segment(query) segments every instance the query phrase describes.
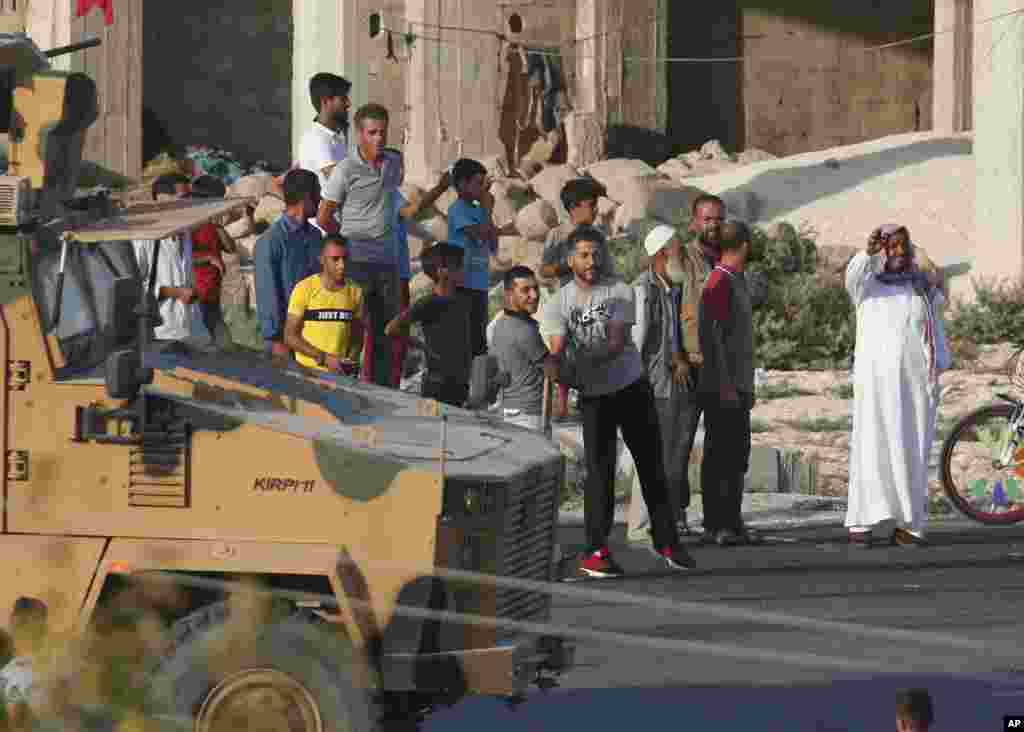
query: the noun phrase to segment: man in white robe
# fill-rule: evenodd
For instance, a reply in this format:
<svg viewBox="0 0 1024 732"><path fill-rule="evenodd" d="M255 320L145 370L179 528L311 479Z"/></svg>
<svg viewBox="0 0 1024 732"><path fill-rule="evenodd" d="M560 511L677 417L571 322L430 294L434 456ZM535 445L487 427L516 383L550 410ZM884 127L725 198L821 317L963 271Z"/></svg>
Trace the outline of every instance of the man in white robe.
<svg viewBox="0 0 1024 732"><path fill-rule="evenodd" d="M923 545L927 513L929 457L935 432L939 375L950 363L938 308L942 304L941 277L933 266L923 270L916 262L907 228L889 224L873 232L866 250L855 255L846 270L846 286L856 309L857 328L854 367L854 405L846 522L852 545L870 546L873 531L896 524L889 541L900 546Z"/></svg>

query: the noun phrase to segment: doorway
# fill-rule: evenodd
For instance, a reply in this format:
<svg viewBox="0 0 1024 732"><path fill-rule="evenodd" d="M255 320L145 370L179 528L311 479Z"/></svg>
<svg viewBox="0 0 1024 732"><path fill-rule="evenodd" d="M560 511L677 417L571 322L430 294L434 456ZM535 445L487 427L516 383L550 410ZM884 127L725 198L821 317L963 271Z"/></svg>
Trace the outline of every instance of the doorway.
<svg viewBox="0 0 1024 732"><path fill-rule="evenodd" d="M291 110L293 41L292 0L266 0L238 14L238 4L227 0L179 0L175 2L145 2L143 8L143 162L148 161L166 150L181 155L187 145L203 145L232 152L243 165L266 161L274 169L286 169L291 161Z"/></svg>
<svg viewBox="0 0 1024 732"><path fill-rule="evenodd" d="M729 152L742 151L744 146L743 97L743 72L741 64L732 62L706 63L667 63L668 107L667 133L672 141L676 155L698 148L710 139L718 139ZM737 57L742 55L742 16L738 2L706 3L670 2L668 6L668 56L691 58Z"/></svg>

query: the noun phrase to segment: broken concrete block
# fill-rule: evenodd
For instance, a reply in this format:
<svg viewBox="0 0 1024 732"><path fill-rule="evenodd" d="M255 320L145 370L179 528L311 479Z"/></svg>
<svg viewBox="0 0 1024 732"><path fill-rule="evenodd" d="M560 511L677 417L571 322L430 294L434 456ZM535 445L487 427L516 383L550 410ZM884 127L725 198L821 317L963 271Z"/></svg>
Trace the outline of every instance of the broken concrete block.
<svg viewBox="0 0 1024 732"><path fill-rule="evenodd" d="M548 202L557 209L561 208L560 194L563 186L569 181L579 177L579 172L575 167L566 164L549 166L530 179L530 185L534 193L542 199Z"/></svg>
<svg viewBox="0 0 1024 732"><path fill-rule="evenodd" d="M606 197L602 196L598 200L596 223L610 233L614 233L614 227L615 215L620 206L618 203Z"/></svg>
<svg viewBox="0 0 1024 732"><path fill-rule="evenodd" d="M246 214L225 226L225 231L236 241L253 233L254 229L254 221Z"/></svg>
<svg viewBox="0 0 1024 732"><path fill-rule="evenodd" d="M271 193L273 189L273 176L268 173L257 173L240 178L227 189L227 197L250 197L261 198L266 195Z"/></svg>
<svg viewBox="0 0 1024 732"><path fill-rule="evenodd" d="M735 158L725 150L719 140L710 140L700 147L700 153L704 159L730 162L734 162Z"/></svg>
<svg viewBox="0 0 1024 732"><path fill-rule="evenodd" d="M618 229L629 233L631 237L637 234L632 229L644 220L653 218L681 229L688 225L692 203L700 195L704 193L701 189L670 181L658 176L628 179L620 185L620 193L624 199L615 216L615 224Z"/></svg>
<svg viewBox="0 0 1024 732"><path fill-rule="evenodd" d="M224 252L222 258L225 265L225 270L221 285L221 305L247 305L247 292L240 268L241 255Z"/></svg>
<svg viewBox="0 0 1024 732"><path fill-rule="evenodd" d="M633 179L657 176L657 171L641 160L626 158L618 158L601 161L587 167L586 172L604 186L608 197L620 203L625 203L624 198Z"/></svg>
<svg viewBox="0 0 1024 732"><path fill-rule="evenodd" d="M770 153L756 148L749 148L736 156L737 163L744 165L776 159L776 157Z"/></svg>
<svg viewBox="0 0 1024 732"><path fill-rule="evenodd" d="M285 204L283 200L272 195L264 195L259 201L253 216L253 220L257 223L271 224L285 211Z"/></svg>
<svg viewBox="0 0 1024 732"><path fill-rule="evenodd" d="M492 213L492 217L495 225L500 227L513 222L520 207L516 203L517 199L512 196L508 184L503 180L497 180L491 186L490 191L494 199L494 204Z"/></svg>
<svg viewBox="0 0 1024 732"><path fill-rule="evenodd" d="M516 228L521 236L528 239L543 241L550 230L556 227L559 222L557 212L551 204L542 199L538 199L518 212L516 219Z"/></svg>
<svg viewBox="0 0 1024 732"><path fill-rule="evenodd" d="M520 174L524 180L528 181L544 169L543 164L535 160L524 157L520 164L519 170Z"/></svg>
<svg viewBox="0 0 1024 732"><path fill-rule="evenodd" d="M509 171L506 157L503 153L499 155L493 155L480 159L481 164L486 168L488 175L493 179L505 178L509 175Z"/></svg>
<svg viewBox="0 0 1024 732"><path fill-rule="evenodd" d="M711 158L707 159L700 159L688 164L691 170L684 177L688 178L693 177L699 177L721 173L733 170L739 166L738 164L730 161Z"/></svg>
<svg viewBox="0 0 1024 732"><path fill-rule="evenodd" d="M672 179L681 179L693 176L693 169L690 165L680 158L671 158L660 165L656 168L657 172Z"/></svg>
<svg viewBox="0 0 1024 732"><path fill-rule="evenodd" d="M600 122L597 116L591 113L574 111L564 116L564 127L566 135L567 149L567 163L577 168L583 168L601 160L606 156L607 133L605 126Z"/></svg>

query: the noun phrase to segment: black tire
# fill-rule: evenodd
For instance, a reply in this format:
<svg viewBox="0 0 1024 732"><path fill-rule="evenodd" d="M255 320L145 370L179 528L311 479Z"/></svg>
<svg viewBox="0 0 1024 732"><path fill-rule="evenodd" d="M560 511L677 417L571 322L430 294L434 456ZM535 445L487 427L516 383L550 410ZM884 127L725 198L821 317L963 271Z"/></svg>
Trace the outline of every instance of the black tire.
<svg viewBox="0 0 1024 732"><path fill-rule="evenodd" d="M258 688L284 689L289 694L296 694L308 702L288 706L289 723L296 713L306 721L288 725L290 729L330 732L372 732L376 726L369 691L357 684L354 664L358 663L349 643L341 634L328 628L313 614L301 611L246 634L243 642L223 646L233 631L226 603L216 603L199 610L175 624L171 629L172 652L153 672L150 679L150 690L155 712L183 723L191 719L198 729L215 730L228 727L240 719L231 712L243 705L231 705ZM320 723L310 722L310 706L314 707ZM261 716L260 710L246 712L245 718ZM299 694L294 684L300 685L308 694Z"/></svg>
<svg viewBox="0 0 1024 732"><path fill-rule="evenodd" d="M953 477L952 462L955 448L977 425L982 424L991 419L1004 419L1009 421L1015 408L1010 404L995 404L982 407L971 412L958 421L944 441L941 460L941 476L944 493L957 510L967 517L987 525L1005 525L1014 524L1024 520L1024 507L1014 510L997 513L979 510L964 498Z"/></svg>

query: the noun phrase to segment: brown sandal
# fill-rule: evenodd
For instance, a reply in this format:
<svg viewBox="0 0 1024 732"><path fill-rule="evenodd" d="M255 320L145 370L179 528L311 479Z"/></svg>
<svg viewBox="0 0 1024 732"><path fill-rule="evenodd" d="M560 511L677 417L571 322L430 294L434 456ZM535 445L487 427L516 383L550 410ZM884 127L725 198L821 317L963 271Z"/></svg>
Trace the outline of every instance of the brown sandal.
<svg viewBox="0 0 1024 732"><path fill-rule="evenodd" d="M920 537L901 527L895 529L890 540L890 546L919 547L929 546L929 542L924 537Z"/></svg>

